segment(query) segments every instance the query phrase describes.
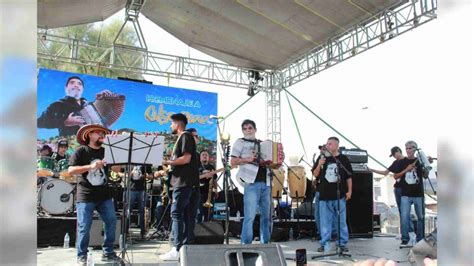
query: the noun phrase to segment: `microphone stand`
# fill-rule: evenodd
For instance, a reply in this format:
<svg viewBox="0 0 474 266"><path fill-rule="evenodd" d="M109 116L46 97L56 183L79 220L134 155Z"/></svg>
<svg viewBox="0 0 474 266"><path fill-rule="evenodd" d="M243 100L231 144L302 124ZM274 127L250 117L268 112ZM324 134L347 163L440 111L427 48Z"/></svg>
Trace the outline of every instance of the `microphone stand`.
<svg viewBox="0 0 474 266"><path fill-rule="evenodd" d="M223 139L223 135L220 128L219 117L216 117L216 121L218 129L221 142L221 148L223 153L221 158L224 169L225 167L223 185L224 189L225 205L226 214L225 221L225 233L224 231L225 244L228 245L229 243L229 217L230 211L229 207L228 196L229 180L231 176L230 169L229 165L230 149L229 139Z"/></svg>
<svg viewBox="0 0 474 266"><path fill-rule="evenodd" d="M341 180L340 170L338 169L342 168L345 171L347 175L352 175L352 173L346 168L342 164L332 153L330 158L333 158L335 161L337 166L336 169L337 184L336 188L337 206L337 222L338 226L337 235L337 244L336 253L324 254L322 255L312 256L312 259L324 257L328 257L338 255L338 257L351 257L351 254L344 253L341 248L340 245L340 229L341 231L340 224L341 215L340 206L340 196L341 192L340 188Z"/></svg>

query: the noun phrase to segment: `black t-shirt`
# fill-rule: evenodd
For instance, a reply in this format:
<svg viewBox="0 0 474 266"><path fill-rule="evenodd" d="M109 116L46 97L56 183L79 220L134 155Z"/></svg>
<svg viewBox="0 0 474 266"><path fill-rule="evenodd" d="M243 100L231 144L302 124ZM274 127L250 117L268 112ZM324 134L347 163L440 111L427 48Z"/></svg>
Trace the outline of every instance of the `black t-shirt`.
<svg viewBox="0 0 474 266"><path fill-rule="evenodd" d="M204 179L200 179L200 192L201 194L205 194L207 195L209 191L209 183L211 179L209 178L202 178ZM205 170L209 171L210 172L215 170L215 168L214 166L210 164L206 164L206 165L201 164L199 168L199 172L201 176ZM216 180L217 176L217 174L214 174L214 180Z"/></svg>
<svg viewBox="0 0 474 266"><path fill-rule="evenodd" d="M256 178L254 182L266 182L266 180L267 168L264 166L259 166L259 167Z"/></svg>
<svg viewBox="0 0 474 266"><path fill-rule="evenodd" d="M423 197L423 185L422 172L422 168L418 160L414 168L410 171L404 174L400 179L400 183L402 191L402 196L415 197ZM400 171L403 171L407 166L411 164L417 160L416 158L412 159L405 158L400 160L399 167Z"/></svg>
<svg viewBox="0 0 474 266"><path fill-rule="evenodd" d="M348 159L345 155L340 154L334 157L341 162L342 166L338 169L336 161L333 157L327 157L323 168L320 172L319 176L320 182L319 186L320 198L322 200L337 200L337 174L339 174L341 178L340 187L340 195L339 199L345 197L345 193L348 191L347 184L347 179L352 178L342 167L343 165L352 175L352 168L350 163Z"/></svg>
<svg viewBox="0 0 474 266"><path fill-rule="evenodd" d="M63 159L67 159L69 158L68 154L65 153L64 157L63 155L62 157L59 153L55 152L54 152L52 156L53 159L57 162Z"/></svg>
<svg viewBox="0 0 474 266"><path fill-rule="evenodd" d="M405 169L400 169L399 165L401 160L395 160L388 169L390 172L395 173L395 174L400 172ZM401 186L400 179L397 179L394 184L394 188L402 187Z"/></svg>
<svg viewBox="0 0 474 266"><path fill-rule="evenodd" d="M189 163L184 165L179 165L173 166L172 170L173 176L171 183L173 187L186 187L184 186L199 187L199 167L194 138L190 132L184 131L178 139L175 145L172 156L172 161L182 156L186 153L191 154L191 159Z"/></svg>
<svg viewBox="0 0 474 266"><path fill-rule="evenodd" d="M37 120L37 124L38 128L58 128L59 136L66 136L75 135L80 127L81 126L65 126L64 122L68 117L70 113L74 113L74 115L80 115L80 111L87 105L87 101L83 98L80 99L80 105L76 99L72 97L67 96L57 101L52 103L41 115Z"/></svg>
<svg viewBox="0 0 474 266"><path fill-rule="evenodd" d="M107 168L102 168L102 169L90 171L84 173L78 177L76 200L78 202L99 202L111 198L111 194L107 182ZM82 146L78 147L72 155L69 162L69 166L79 166L88 165L97 160L103 160L105 149L102 147L98 149L94 149L88 146Z"/></svg>
<svg viewBox="0 0 474 266"><path fill-rule="evenodd" d="M130 189L133 191L144 191L146 187L146 182L145 175L146 173L150 173L152 172L151 167L151 165L144 165L138 166L140 165L136 165L132 167L130 183Z"/></svg>

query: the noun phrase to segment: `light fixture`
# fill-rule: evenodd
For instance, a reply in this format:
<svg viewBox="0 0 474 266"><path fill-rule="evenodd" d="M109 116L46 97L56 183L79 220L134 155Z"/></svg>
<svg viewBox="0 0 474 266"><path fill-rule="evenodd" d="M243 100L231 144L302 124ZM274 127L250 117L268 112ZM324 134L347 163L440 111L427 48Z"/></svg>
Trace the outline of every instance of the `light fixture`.
<svg viewBox="0 0 474 266"><path fill-rule="evenodd" d="M249 70L248 73L249 81L249 85L247 93L248 96L252 97L256 94L255 89L259 88L258 87L258 82L263 80L264 79L261 75L260 77L260 72L255 70Z"/></svg>
<svg viewBox="0 0 474 266"><path fill-rule="evenodd" d="M220 136L221 143L225 145L229 143L230 139L230 134L226 132L222 132Z"/></svg>
<svg viewBox="0 0 474 266"><path fill-rule="evenodd" d="M256 83L254 81L250 81L250 83L248 87L247 95L251 97L253 97L255 95L255 91Z"/></svg>

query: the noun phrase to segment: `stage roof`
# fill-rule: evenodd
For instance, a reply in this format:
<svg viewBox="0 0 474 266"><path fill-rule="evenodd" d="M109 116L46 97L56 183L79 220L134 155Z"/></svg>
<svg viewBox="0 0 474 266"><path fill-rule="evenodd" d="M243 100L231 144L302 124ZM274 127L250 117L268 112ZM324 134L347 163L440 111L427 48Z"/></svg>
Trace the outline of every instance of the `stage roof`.
<svg viewBox="0 0 474 266"><path fill-rule="evenodd" d="M375 14L387 8L398 6L407 0L240 0L232 1L198 0L189 1L179 0L164 0L156 1L148 0L140 12L159 26L190 46L231 65L261 70L279 68L308 52L313 48L342 33L348 29L369 19ZM39 0L38 5L38 26L44 28L53 28L94 22L103 20L125 7L127 0Z"/></svg>

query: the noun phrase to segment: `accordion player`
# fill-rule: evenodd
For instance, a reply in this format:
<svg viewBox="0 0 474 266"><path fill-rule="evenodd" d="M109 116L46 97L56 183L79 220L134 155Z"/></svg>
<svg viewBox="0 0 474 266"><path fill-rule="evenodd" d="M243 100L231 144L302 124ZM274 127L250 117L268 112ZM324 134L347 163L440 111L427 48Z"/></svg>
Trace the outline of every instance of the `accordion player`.
<svg viewBox="0 0 474 266"><path fill-rule="evenodd" d="M123 112L124 108L125 96L111 93L102 93L96 95L96 100L92 103L87 104L82 110L81 108L80 114L84 119L86 124L99 124L105 127L109 127L119 119Z"/></svg>
<svg viewBox="0 0 474 266"><path fill-rule="evenodd" d="M271 168L275 169L280 167L283 163L285 157L284 154L283 150L283 146L281 143L270 141L272 140L267 140L260 142L260 157L262 161L263 159L263 163L268 164L269 164L270 168Z"/></svg>

